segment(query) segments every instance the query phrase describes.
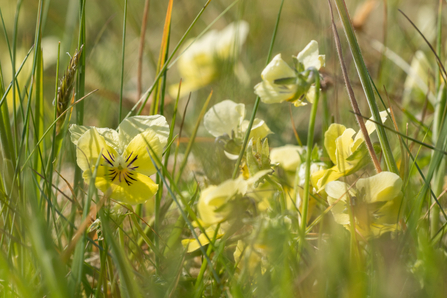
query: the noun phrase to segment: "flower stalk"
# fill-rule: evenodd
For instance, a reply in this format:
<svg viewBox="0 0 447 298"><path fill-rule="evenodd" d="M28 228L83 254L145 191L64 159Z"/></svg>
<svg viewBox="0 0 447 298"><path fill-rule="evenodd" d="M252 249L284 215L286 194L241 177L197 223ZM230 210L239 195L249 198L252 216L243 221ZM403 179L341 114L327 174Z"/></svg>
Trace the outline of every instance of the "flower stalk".
<svg viewBox="0 0 447 298"><path fill-rule="evenodd" d="M376 103L373 89L371 83L369 73L364 62L360 48L356 38L347 8L345 4L344 0L335 0L335 2L349 46L352 56L353 56L355 65L373 118L377 123L381 123L379 109ZM397 174L399 173L385 130L381 125L376 125L378 137L382 148L384 159L389 170Z"/></svg>
<svg viewBox="0 0 447 298"><path fill-rule="evenodd" d="M320 77L318 71L314 70L313 69L315 77L315 97L313 102L309 124L307 140L306 165L305 170L305 180L303 196L303 205L301 217L301 230L302 242L304 242L306 231L307 219L309 203L309 197L311 184L310 182L311 166L312 150L314 139L314 131L318 107L318 103L320 95Z"/></svg>
<svg viewBox="0 0 447 298"><path fill-rule="evenodd" d="M239 172L239 168L247 145L249 140L250 133L256 116L257 110L259 106L260 101L260 97L257 95L254 106L250 121L247 128L242 147L237 160L235 166L232 177L232 180L236 178ZM284 0L282 0L281 3L278 14L269 50L267 57L266 64L267 66L271 58L273 50L273 46L275 42L281 16L282 8L283 8Z"/></svg>

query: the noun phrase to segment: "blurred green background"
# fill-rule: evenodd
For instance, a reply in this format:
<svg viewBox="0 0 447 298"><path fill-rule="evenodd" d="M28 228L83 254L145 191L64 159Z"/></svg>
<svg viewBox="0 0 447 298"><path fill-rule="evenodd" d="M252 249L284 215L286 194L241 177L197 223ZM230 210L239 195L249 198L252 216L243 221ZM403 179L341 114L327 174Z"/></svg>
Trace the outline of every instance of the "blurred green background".
<svg viewBox="0 0 447 298"><path fill-rule="evenodd" d="M422 50L431 58L427 45L397 9L404 11L422 31L430 42L434 42L438 1L368 1L347 1L367 65L376 84L381 91L385 86L392 100L401 101L406 73L397 65L395 59L386 58L379 49L384 44L409 65L416 50ZM86 92L99 88L98 92L85 101L85 124L106 127L116 127L119 123L117 115L120 87L124 1L86 1ZM230 23L241 19L249 22L250 30L239 59L248 75L248 81L241 83L232 72L223 73L219 80L201 90L193 92L185 123L186 128L193 124L202 105L210 91L214 91L210 106L225 99L246 103L248 115L255 100L253 86L260 81L260 73L264 67L280 1L240 0L210 28L220 30ZM281 53L288 63L311 39L318 40L321 54L326 54L326 66L323 70L325 86L328 90L328 102L335 121L354 125L354 118L351 114L336 55L330 23L330 14L327 1L294 1L286 0L284 6L273 54ZM42 41L45 72L45 98L49 109L54 97L54 85L57 51L57 42L61 41L60 75L65 68L77 45L78 36L79 0L54 0L44 2ZM17 65L21 61L33 43L38 1L20 1L0 0L0 6L11 47L16 38ZM137 85L138 53L145 0L132 0L128 2L124 79L124 108L126 113L136 103L138 95ZM168 1L149 1L149 10L146 29L142 67L142 94L153 84ZM288 105L261 105L257 116L264 119L275 134L269 138L272 145L296 142L290 123ZM174 1L172 20L170 51L174 48L206 1ZM223 12L234 1L222 0L213 0L192 30L189 37L196 37ZM345 46L344 56L351 74L351 79L363 111L368 116L367 109L349 52ZM310 106L293 110L294 121L301 138L305 139ZM10 59L4 35L0 34L0 61L7 82L11 77ZM168 70L168 85L178 83L180 78L175 64ZM165 99L167 112L172 110L173 99L169 96ZM21 77L31 70L32 59L29 59ZM180 113L182 113L186 102L186 98L180 100ZM199 136L210 137L202 127L199 131ZM18 34L14 38L13 31L17 17ZM344 46L345 40L342 30L338 30ZM15 14L19 6L21 12Z"/></svg>

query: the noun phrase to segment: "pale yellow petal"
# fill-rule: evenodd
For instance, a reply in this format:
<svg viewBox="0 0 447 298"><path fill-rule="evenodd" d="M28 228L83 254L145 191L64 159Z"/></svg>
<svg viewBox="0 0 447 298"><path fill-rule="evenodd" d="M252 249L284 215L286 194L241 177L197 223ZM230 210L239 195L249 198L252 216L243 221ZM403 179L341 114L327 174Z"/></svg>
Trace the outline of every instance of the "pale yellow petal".
<svg viewBox="0 0 447 298"><path fill-rule="evenodd" d="M372 203L382 201L388 201L392 200L401 195L401 191L403 183L401 178L397 174L390 172L385 171L378 174L368 178L363 178L358 180L356 187L360 193L364 194L364 201L368 203Z"/></svg>
<svg viewBox="0 0 447 298"><path fill-rule="evenodd" d="M261 77L266 81L272 84L274 80L285 78L289 78L296 77L296 75L293 69L289 67L289 65L281 58L281 54L277 54L272 60L265 68L261 73Z"/></svg>
<svg viewBox="0 0 447 298"><path fill-rule="evenodd" d="M71 142L75 145L77 145L79 139L84 133L90 129L91 129L91 127L73 124L69 127L69 129Z"/></svg>
<svg viewBox="0 0 447 298"><path fill-rule="evenodd" d="M295 95L297 89L297 85L282 85L274 84L265 80L258 84L253 88L255 89L254 93L260 97L262 102L269 104L278 103L292 99Z"/></svg>
<svg viewBox="0 0 447 298"><path fill-rule="evenodd" d="M305 69L314 68L318 70L325 64L325 56L323 55L319 55L318 43L314 40L313 40L298 54L297 58L299 62L303 64Z"/></svg>
<svg viewBox="0 0 447 298"><path fill-rule="evenodd" d="M265 122L265 121L258 118L255 118L253 124L249 137L249 139L254 138L255 140L264 138L268 135L273 133L269 128ZM249 120L244 120L241 125L241 130L244 135L249 125Z"/></svg>
<svg viewBox="0 0 447 298"><path fill-rule="evenodd" d="M187 248L187 252L190 253L200 249L201 246L205 246L209 244L211 239L213 239L216 232L216 226L211 226L205 230L205 233L201 233L197 238L198 238L199 242L195 239L186 239L182 240L182 245ZM216 239L217 239L221 238L224 234L222 230L221 229L217 232Z"/></svg>
<svg viewBox="0 0 447 298"><path fill-rule="evenodd" d="M240 127L245 116L245 104L237 104L232 101L227 99L215 105L208 110L204 117L204 125L208 132L214 136L214 137L218 137L227 134L231 136L233 130L236 134Z"/></svg>
<svg viewBox="0 0 447 298"><path fill-rule="evenodd" d="M355 192L352 188L350 189L349 185L343 182L337 181L332 181L325 186L325 190L328 195L327 201L332 207L331 211L334 217L334 219L337 223L345 225L350 223L350 218L347 205L350 201L350 196L355 196Z"/></svg>
<svg viewBox="0 0 447 298"><path fill-rule="evenodd" d="M112 147L108 146L103 136L99 134L96 128L90 128L78 139L76 148L77 162L78 166L84 171L85 171L96 165L97 160L100 155L102 149L102 155L107 157L109 159L110 155L112 156L117 156L117 152ZM107 160L101 157L100 165L108 163Z"/></svg>
<svg viewBox="0 0 447 298"><path fill-rule="evenodd" d="M201 219L207 226L221 222L227 218L231 211L227 204L237 194L244 194L247 190L248 184L242 179L239 178L235 180L228 180L218 186L211 186L203 190L198 201L197 208Z"/></svg>
<svg viewBox="0 0 447 298"><path fill-rule="evenodd" d="M303 148L299 146L287 145L281 147L273 148L270 153L270 158L272 163L278 163L284 170L289 171L296 171L301 162L300 154L304 153L303 152Z"/></svg>
<svg viewBox="0 0 447 298"><path fill-rule="evenodd" d="M324 139L324 145L332 162L335 164L337 163L336 152L336 139L341 136L346 129L346 127L340 124L333 123L335 124L331 124L325 134Z"/></svg>
<svg viewBox="0 0 447 298"><path fill-rule="evenodd" d="M335 166L329 169L323 170L321 170L316 172L311 175L311 180L314 187L316 188L317 192L321 192L324 188L326 184L332 181L334 181L338 179L343 176L344 176L344 173L340 172L340 171L337 166Z"/></svg>
<svg viewBox="0 0 447 298"><path fill-rule="evenodd" d="M347 162L346 160L352 153L351 148L353 143L353 139L352 138L355 133L355 131L354 130L349 128L344 131L342 135L335 140L336 150L336 163L341 172L345 172L350 170L352 166L352 165Z"/></svg>
<svg viewBox="0 0 447 298"><path fill-rule="evenodd" d="M124 150L123 157L128 160L128 163L132 162L127 166L135 167L138 172L143 174L149 176L156 173L156 170L152 161L148 153L148 149L155 162L158 160L156 159L161 160L163 149L163 145L160 141L158 135L152 130L147 130L144 132L139 134L135 137L132 140ZM155 156L152 154L155 153Z"/></svg>
<svg viewBox="0 0 447 298"><path fill-rule="evenodd" d="M158 138L163 148L166 145L169 134L169 126L167 122L165 117L161 115L152 115L150 116L137 116L129 117L123 120L119 126L119 136L121 148L123 148L133 140L137 135L146 131L147 130L152 130Z"/></svg>

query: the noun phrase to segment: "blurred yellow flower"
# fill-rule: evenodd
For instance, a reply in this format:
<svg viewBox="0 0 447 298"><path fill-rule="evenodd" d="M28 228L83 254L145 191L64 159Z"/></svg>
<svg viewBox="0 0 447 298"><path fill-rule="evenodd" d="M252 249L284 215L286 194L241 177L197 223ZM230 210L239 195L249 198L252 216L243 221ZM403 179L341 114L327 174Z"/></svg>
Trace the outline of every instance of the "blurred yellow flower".
<svg viewBox="0 0 447 298"><path fill-rule="evenodd" d="M325 55L319 55L318 44L314 39L296 56L297 66L294 70L281 58L281 54L276 55L261 73L262 82L255 86L255 92L261 99L265 103L279 103L285 101L293 102L295 106L307 105L301 98L304 94L308 101L312 103L315 96L315 86L312 86L313 82L313 73L308 71L314 69L319 70L325 63Z"/></svg>
<svg viewBox="0 0 447 298"><path fill-rule="evenodd" d="M311 179L312 183L319 193L328 182L336 180L341 177L351 174L363 167L369 162L368 152L364 143L364 137L361 131L357 133L351 128L348 129L344 126L340 124L331 124L325 134L324 143L331 161L336 165L329 169L324 169L316 172L311 175ZM375 131L376 127L375 123L369 120L365 124L368 134L370 134ZM387 118L387 111L383 111L379 113L383 124ZM356 134L355 139L352 138Z"/></svg>
<svg viewBox="0 0 447 298"><path fill-rule="evenodd" d="M155 174L156 170L146 148L150 147L156 155L160 159L169 134L169 128L165 118L159 115L153 116L137 116L124 119L117 131L110 129L74 125L70 126L71 140L76 146L77 164L83 171L83 178L88 184L94 172L98 157L100 159L95 182L95 186L105 193L110 192L110 198L129 204L140 204L153 197L159 187L148 176Z"/></svg>
<svg viewBox="0 0 447 298"><path fill-rule="evenodd" d="M249 28L248 23L244 21L229 24L229 25L221 31L213 30L209 31L193 43L193 39L188 40L181 51L182 53L177 62L179 72L182 79L181 93L180 96L184 96L209 84L219 76L221 70L219 66L224 62L230 62L233 66L235 57L241 50L243 44L247 36ZM178 83L170 87L170 95L176 98L178 90Z"/></svg>
<svg viewBox="0 0 447 298"><path fill-rule="evenodd" d="M200 243L195 239L184 239L181 241L183 246L187 248L187 252L190 253L195 251L199 249L201 247L199 246L204 246L210 243L210 242L214 237L216 231L217 225L213 225L211 226L205 230L205 233L201 233L198 237L198 239ZM216 239L217 239L221 238L224 234L223 230L220 227L217 232Z"/></svg>
<svg viewBox="0 0 447 298"><path fill-rule="evenodd" d="M301 159L300 155L304 153L304 148L299 146L289 145L284 146L271 149L270 156L271 162L274 164L278 164L286 171L296 171L301 164Z"/></svg>
<svg viewBox="0 0 447 298"><path fill-rule="evenodd" d="M246 244L243 240L238 240L235 251L233 254L235 262L240 270L246 265L248 268L249 272L253 273L259 265L262 275L266 272L268 267L267 254L268 250L267 246L262 244L256 243L251 246Z"/></svg>
<svg viewBox="0 0 447 298"><path fill-rule="evenodd" d="M225 221L231 213L232 209L228 203L232 200L236 198L237 195L242 195L246 193L248 186L247 182L241 178L233 180L228 180L217 186L212 185L202 191L198 201L197 207L200 219L206 227Z"/></svg>
<svg viewBox="0 0 447 298"><path fill-rule="evenodd" d="M364 237L379 236L386 232L398 230L398 214L402 196L402 179L397 175L391 172L383 172L378 174L368 178L363 178L358 180L355 188L350 188L348 184L338 181L332 181L325 186L328 203L333 206L331 210L336 222L347 227L351 224L350 215L350 208L355 222L355 230Z"/></svg>

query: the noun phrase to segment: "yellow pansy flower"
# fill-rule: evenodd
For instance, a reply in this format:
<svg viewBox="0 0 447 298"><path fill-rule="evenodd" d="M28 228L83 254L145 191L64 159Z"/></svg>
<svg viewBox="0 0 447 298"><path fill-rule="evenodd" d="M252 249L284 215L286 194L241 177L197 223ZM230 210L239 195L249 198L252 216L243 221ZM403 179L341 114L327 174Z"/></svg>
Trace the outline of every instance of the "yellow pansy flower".
<svg viewBox="0 0 447 298"><path fill-rule="evenodd" d="M209 31L192 44L193 39L188 40L181 51L182 53L177 62L179 72L182 79L181 93L180 96L184 96L209 84L213 81L218 78L221 70L219 66L223 61L233 63L234 57L239 53L248 34L249 27L247 22L243 21L229 24L227 27L220 31L214 30ZM178 88L178 84L170 87L170 93L173 97L177 97Z"/></svg>
<svg viewBox="0 0 447 298"><path fill-rule="evenodd" d="M385 171L368 178L363 178L358 180L355 187L350 188L349 184L338 181L332 181L325 186L325 190L328 196L327 199L329 204L333 206L331 210L336 222L347 227L351 224L350 215L350 208L355 222L355 230L364 237L379 236L384 233L398 229L398 213L402 197L402 190L403 181L397 174Z"/></svg>
<svg viewBox="0 0 447 298"><path fill-rule="evenodd" d="M328 182L336 180L341 177L351 174L358 170L369 162L368 152L364 143L364 137L361 131L357 132L340 124L331 124L325 134L324 145L331 160L335 165L329 169L324 169L316 172L311 175L311 179L312 183L319 193ZM367 120L365 125L369 135L376 130L376 125L373 121ZM382 123L386 121L387 117L387 111L382 111L380 114Z"/></svg>
<svg viewBox="0 0 447 298"><path fill-rule="evenodd" d="M88 184L95 170L96 161L100 159L94 186L106 193L110 192L110 198L129 204L140 204L153 197L159 186L153 182L150 176L157 172L146 149L150 147L156 155L160 159L169 134L169 127L164 117L159 115L154 116L138 116L126 118L119 126L118 130L74 125L70 126L71 140L76 146L77 164L83 171L83 178Z"/></svg>
<svg viewBox="0 0 447 298"><path fill-rule="evenodd" d="M315 96L315 86L312 86L313 80L313 73L308 70L313 69L319 70L325 63L325 55L319 55L318 44L314 39L296 56L297 64L297 69L292 68L281 58L281 54L276 55L261 73L262 81L254 87L256 93L264 103L279 103L285 101L293 102L295 106L307 105L301 98L304 94L311 104Z"/></svg>

